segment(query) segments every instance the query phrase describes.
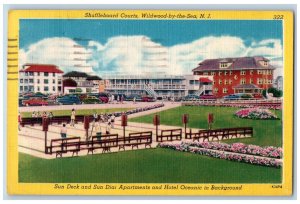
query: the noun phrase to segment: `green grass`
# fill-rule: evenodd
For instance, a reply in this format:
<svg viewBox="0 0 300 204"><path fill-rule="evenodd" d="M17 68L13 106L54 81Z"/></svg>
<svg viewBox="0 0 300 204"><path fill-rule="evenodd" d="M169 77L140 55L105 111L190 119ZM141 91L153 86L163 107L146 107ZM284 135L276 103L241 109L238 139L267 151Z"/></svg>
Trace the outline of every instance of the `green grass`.
<svg viewBox="0 0 300 204"><path fill-rule="evenodd" d="M107 154L68 158L62 158L49 160L37 158L21 153L19 155L19 181L24 183L28 182L33 183L139 183L281 183L281 169L260 166L217 159L190 153L180 152L168 149L156 148L158 149L150 149Z"/></svg>
<svg viewBox="0 0 300 204"><path fill-rule="evenodd" d="M208 113L214 113L215 124L213 124L213 128L239 127L248 126L253 127L254 131L254 136L251 138L236 139L225 141L229 143L236 142L241 142L249 144L254 144L262 146L282 146L282 111L276 109L275 113L281 120L259 120L243 119L235 117L234 113L241 108L219 107L207 107L199 106L200 107L185 106L179 107L163 111L158 113L160 115L161 123L165 125L179 126L183 126L181 120L182 114L186 113L190 115L188 127L194 128L207 129L207 117ZM154 114L148 115L130 119L130 121L144 123L152 123Z"/></svg>
<svg viewBox="0 0 300 204"><path fill-rule="evenodd" d="M121 112L124 111L132 110L132 108L111 108L109 109L82 109L76 110L76 115L92 115L96 110L98 114L103 113ZM71 110L54 110L50 112L52 112L54 116L70 116L71 114ZM31 117L32 112L23 112L22 115L22 117ZM40 111L41 115L43 112L44 111ZM48 110L47 112L49 112Z"/></svg>

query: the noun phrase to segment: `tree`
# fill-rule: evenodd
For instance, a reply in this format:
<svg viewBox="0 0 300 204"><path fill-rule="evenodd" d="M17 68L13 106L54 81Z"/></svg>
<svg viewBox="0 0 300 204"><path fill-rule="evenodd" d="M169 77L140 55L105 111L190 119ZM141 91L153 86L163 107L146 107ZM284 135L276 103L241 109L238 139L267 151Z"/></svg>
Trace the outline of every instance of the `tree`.
<svg viewBox="0 0 300 204"><path fill-rule="evenodd" d="M268 97L266 95L266 92L274 94L273 95L273 97L282 97L283 93L282 91L277 89L273 87L270 88L266 90L262 90L264 91L262 93L264 97Z"/></svg>

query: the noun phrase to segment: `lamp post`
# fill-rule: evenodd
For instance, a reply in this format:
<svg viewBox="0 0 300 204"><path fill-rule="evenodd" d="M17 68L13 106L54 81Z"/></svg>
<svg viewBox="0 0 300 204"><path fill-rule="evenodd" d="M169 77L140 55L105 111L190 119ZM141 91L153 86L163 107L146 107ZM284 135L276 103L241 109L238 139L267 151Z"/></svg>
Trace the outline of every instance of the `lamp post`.
<svg viewBox="0 0 300 204"><path fill-rule="evenodd" d="M88 141L88 136L89 124L90 126L89 121L89 116L84 116L84 128L86 132L86 141Z"/></svg>
<svg viewBox="0 0 300 204"><path fill-rule="evenodd" d="M43 130L45 134L44 141L45 139L44 144L44 150L46 155L47 153L47 134L49 123L49 119L47 118L43 118L42 120L42 124Z"/></svg>
<svg viewBox="0 0 300 204"><path fill-rule="evenodd" d="M125 127L127 126L127 122L128 118L126 114L124 113L122 113L121 118L121 125L123 128L123 134L124 144L125 142Z"/></svg>
<svg viewBox="0 0 300 204"><path fill-rule="evenodd" d="M184 125L185 135L185 139L189 139L191 138L187 138L187 134L186 130L188 121L189 119L189 115L187 114L183 114L182 117L182 122Z"/></svg>
<svg viewBox="0 0 300 204"><path fill-rule="evenodd" d="M159 115L155 114L153 118L153 123L156 127L156 142L158 142L158 127L160 124L160 119Z"/></svg>
<svg viewBox="0 0 300 204"><path fill-rule="evenodd" d="M214 117L213 113L209 113L208 116L208 129L211 130L212 128L212 124L214 121Z"/></svg>

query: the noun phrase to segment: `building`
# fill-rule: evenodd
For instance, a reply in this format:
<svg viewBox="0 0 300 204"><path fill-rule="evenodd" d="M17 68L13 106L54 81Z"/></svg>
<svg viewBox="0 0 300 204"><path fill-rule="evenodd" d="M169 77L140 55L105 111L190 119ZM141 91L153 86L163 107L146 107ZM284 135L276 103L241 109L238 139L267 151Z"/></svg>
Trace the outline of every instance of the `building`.
<svg viewBox="0 0 300 204"><path fill-rule="evenodd" d="M213 76L213 85L212 83L213 94L218 97L222 97L226 95L237 93L256 93L260 94L262 90L267 88L272 87L273 81L273 74L275 67L269 64L269 60L263 57L242 57L240 58L234 58L212 59L205 60L200 63L199 62L199 66L192 70L194 75L207 76Z"/></svg>
<svg viewBox="0 0 300 204"><path fill-rule="evenodd" d="M101 84L101 80L102 80L100 77L96 76L89 75L83 72L73 71L72 71L63 75L63 92L66 93L76 93L74 92L81 93L99 93L100 91L99 89Z"/></svg>
<svg viewBox="0 0 300 204"><path fill-rule="evenodd" d="M155 97L174 97L176 98L183 97L189 94L193 94L210 93L212 86L212 77L210 76L201 77L193 75L177 76L171 75L167 75L164 73L153 73L155 74L143 75L123 75L107 76L105 82L105 90L112 94L121 94L130 95L134 94L145 95L151 95ZM202 77L202 81L198 79Z"/></svg>
<svg viewBox="0 0 300 204"><path fill-rule="evenodd" d="M20 93L33 92L49 93L54 94L60 94L62 91L62 79L63 71L58 68L57 66L48 64L25 64L19 72L19 89Z"/></svg>

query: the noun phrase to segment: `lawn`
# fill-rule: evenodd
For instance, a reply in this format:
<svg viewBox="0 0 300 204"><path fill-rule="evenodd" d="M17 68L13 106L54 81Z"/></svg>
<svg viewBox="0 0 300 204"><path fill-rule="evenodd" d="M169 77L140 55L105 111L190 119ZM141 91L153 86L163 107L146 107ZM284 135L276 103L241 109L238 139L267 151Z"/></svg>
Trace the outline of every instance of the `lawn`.
<svg viewBox="0 0 300 204"><path fill-rule="evenodd" d="M213 124L213 128L239 127L248 126L253 127L254 131L254 136L251 138L236 139L225 141L229 143L236 142L241 142L249 144L254 144L262 146L282 146L282 110L276 110L275 113L281 120L258 120L244 119L238 118L234 116L235 111L239 110L240 108L223 107L185 106L179 107L163 111L158 113L160 116L161 124L177 126L183 126L181 120L182 114L186 113L189 114L189 122L188 127L194 128L207 129L207 116L209 112L214 114L215 123ZM130 119L130 121L136 122L147 123L153 123L153 114L148 115Z"/></svg>
<svg viewBox="0 0 300 204"><path fill-rule="evenodd" d="M76 110L76 115L92 115L96 110L98 114L103 113L121 112L124 111L132 110L132 108L112 108L108 109L82 109ZM55 111L50 111L52 112L54 116L70 116L71 114L71 110L53 110ZM31 117L32 112L23 112L22 115L22 117ZM44 112L40 112L41 114Z"/></svg>
<svg viewBox="0 0 300 204"><path fill-rule="evenodd" d="M49 160L33 157L26 154L19 153L19 182L42 183L137 183L281 183L281 169L269 167L265 167L242 163L217 159L185 152L180 152L168 149L156 148L158 149L148 149L107 154L68 158L62 158Z"/></svg>

